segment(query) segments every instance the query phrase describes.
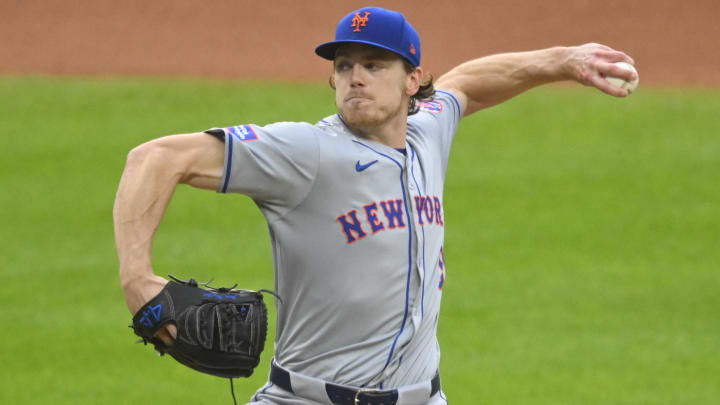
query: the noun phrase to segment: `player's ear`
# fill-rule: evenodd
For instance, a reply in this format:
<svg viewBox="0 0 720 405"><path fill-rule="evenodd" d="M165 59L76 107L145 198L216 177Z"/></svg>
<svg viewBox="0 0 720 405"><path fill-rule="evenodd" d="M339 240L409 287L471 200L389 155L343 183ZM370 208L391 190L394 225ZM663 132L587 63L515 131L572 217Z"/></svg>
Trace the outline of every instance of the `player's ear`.
<svg viewBox="0 0 720 405"><path fill-rule="evenodd" d="M423 76L423 72L421 67L417 67L407 74L406 81L406 93L410 98L417 93L421 85Z"/></svg>

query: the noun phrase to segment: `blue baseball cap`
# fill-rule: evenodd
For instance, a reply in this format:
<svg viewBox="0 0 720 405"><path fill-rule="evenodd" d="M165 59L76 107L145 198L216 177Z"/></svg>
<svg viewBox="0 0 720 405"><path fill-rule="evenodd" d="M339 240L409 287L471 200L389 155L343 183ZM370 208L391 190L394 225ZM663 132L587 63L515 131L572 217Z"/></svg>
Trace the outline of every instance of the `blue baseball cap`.
<svg viewBox="0 0 720 405"><path fill-rule="evenodd" d="M408 61L412 66L417 67L420 63L421 50L419 36L416 31L401 13L377 7L366 7L351 12L340 21L336 29L335 40L321 44L315 50L316 54L328 60L334 60L336 50L341 44L354 43L366 44L378 47L394 52Z"/></svg>

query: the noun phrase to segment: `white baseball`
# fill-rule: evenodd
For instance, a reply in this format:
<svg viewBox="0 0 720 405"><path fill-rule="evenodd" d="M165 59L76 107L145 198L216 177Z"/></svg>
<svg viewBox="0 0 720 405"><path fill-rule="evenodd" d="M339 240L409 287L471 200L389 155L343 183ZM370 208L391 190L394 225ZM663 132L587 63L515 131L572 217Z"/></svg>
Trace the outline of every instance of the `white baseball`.
<svg viewBox="0 0 720 405"><path fill-rule="evenodd" d="M615 62L615 65L624 69L634 71L638 77L634 80L629 82L623 79L610 76L607 76L605 79L613 85L620 88L625 89L630 93L634 92L638 86L639 82L639 75L637 71L634 66L628 63L624 62Z"/></svg>

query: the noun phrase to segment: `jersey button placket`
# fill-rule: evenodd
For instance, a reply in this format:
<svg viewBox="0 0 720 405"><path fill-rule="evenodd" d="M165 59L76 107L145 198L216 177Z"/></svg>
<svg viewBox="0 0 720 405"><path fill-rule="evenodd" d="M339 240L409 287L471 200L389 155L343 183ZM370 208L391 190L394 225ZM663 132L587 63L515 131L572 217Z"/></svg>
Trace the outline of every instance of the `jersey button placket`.
<svg viewBox="0 0 720 405"><path fill-rule="evenodd" d="M417 210L417 206L415 202L415 197L419 197L420 192L416 186L412 171L413 168L411 159L409 155L406 159L406 168L405 181L408 183L406 187L408 199L407 203L411 218L414 239L413 246L413 271L417 276L419 288L414 295L413 303L410 309L410 318L417 332L421 322L421 311L420 307L422 304L421 299L423 279L422 268L422 243L423 243L419 220L421 212Z"/></svg>

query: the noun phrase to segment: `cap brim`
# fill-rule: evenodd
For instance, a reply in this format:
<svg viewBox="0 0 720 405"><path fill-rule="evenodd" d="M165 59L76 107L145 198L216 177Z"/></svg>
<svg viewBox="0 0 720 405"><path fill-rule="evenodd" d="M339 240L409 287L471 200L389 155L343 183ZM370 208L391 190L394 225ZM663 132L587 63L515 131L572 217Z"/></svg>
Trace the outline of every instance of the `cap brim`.
<svg viewBox="0 0 720 405"><path fill-rule="evenodd" d="M359 40L342 40L340 41L333 41L322 44L316 47L315 52L318 56L328 60L334 60L336 51L338 47L345 44L354 43L363 44L368 45L387 50L391 52L408 61L411 65L416 66L414 62L411 61L402 55L396 52L392 49L386 46L369 41Z"/></svg>

